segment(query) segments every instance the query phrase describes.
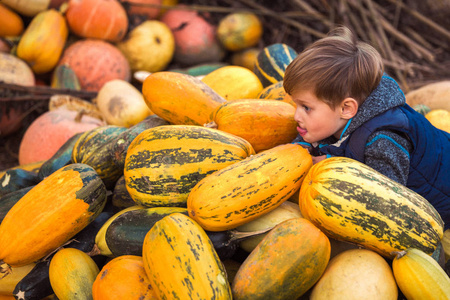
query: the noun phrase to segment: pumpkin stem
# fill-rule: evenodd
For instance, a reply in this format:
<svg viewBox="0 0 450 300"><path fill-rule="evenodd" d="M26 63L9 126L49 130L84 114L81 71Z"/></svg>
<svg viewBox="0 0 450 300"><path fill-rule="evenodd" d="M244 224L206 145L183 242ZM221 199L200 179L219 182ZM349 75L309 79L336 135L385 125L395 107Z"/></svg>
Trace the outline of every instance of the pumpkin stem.
<svg viewBox="0 0 450 300"><path fill-rule="evenodd" d="M84 114L85 116L86 112L84 109L80 109L82 110L79 110L75 118L75 122L79 123L80 121L81 123L81 120Z"/></svg>
<svg viewBox="0 0 450 300"><path fill-rule="evenodd" d="M251 237L260 235L266 233L274 228L274 226L265 229L257 231L244 232L235 230L230 230L230 237L231 237L228 244L231 242L236 241L243 240Z"/></svg>
<svg viewBox="0 0 450 300"><path fill-rule="evenodd" d="M89 256L93 256L101 254L101 252L98 246L96 245L98 244L94 244L94 245L91 251L87 252L86 254Z"/></svg>
<svg viewBox="0 0 450 300"><path fill-rule="evenodd" d="M0 274L2 274L4 275L0 277L0 279L2 279L8 275L12 273L12 270L10 266L2 260L0 260Z"/></svg>
<svg viewBox="0 0 450 300"><path fill-rule="evenodd" d="M394 251L390 253L395 256L396 256L397 259L399 259L406 255L407 253L407 251Z"/></svg>
<svg viewBox="0 0 450 300"><path fill-rule="evenodd" d="M205 122L204 127L217 129L218 127L218 126L214 121L210 121L212 122L206 123Z"/></svg>

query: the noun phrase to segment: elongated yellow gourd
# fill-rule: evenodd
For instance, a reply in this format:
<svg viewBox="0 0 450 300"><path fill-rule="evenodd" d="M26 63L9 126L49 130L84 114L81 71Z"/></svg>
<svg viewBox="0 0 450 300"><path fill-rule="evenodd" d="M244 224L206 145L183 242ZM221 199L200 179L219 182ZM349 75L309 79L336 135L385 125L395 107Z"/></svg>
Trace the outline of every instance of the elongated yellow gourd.
<svg viewBox="0 0 450 300"><path fill-rule="evenodd" d="M74 248L63 248L56 253L51 259L49 267L49 279L53 290L56 296L61 300L84 299L92 299L92 286L99 272L99 268L93 259L88 255L82 251Z"/></svg>
<svg viewBox="0 0 450 300"><path fill-rule="evenodd" d="M145 237L143 245L143 258L145 271L158 298L163 299L232 299L230 287L225 270L210 240L204 230L194 221L186 215L179 213L174 213L157 222L150 230Z"/></svg>
<svg viewBox="0 0 450 300"><path fill-rule="evenodd" d="M306 174L312 165L312 159L307 150L297 144L284 144L256 154L222 169L204 178L193 188L188 197L187 204L189 215L208 231L219 231L231 229L249 222L275 209L298 190Z"/></svg>
<svg viewBox="0 0 450 300"><path fill-rule="evenodd" d="M417 248L431 255L436 248L443 236L443 222L440 216L434 208L428 201L418 194L367 166L355 160L343 157L332 157L315 164L308 173L300 189L300 197L299 204L302 215L311 221L328 235L336 239L357 243L377 252L383 256L393 258L392 252L412 248Z"/></svg>
<svg viewBox="0 0 450 300"><path fill-rule="evenodd" d="M92 167L84 164L71 164L56 171L36 185L9 210L0 225L0 272L7 272L9 268L27 265L44 257L62 245L93 221L102 211L106 202L106 188L98 175Z"/></svg>
<svg viewBox="0 0 450 300"><path fill-rule="evenodd" d="M34 17L22 36L17 47L17 56L28 63L36 74L42 74L50 71L55 67L59 60L68 36L68 27L64 17L61 13L54 9L49 9L39 13Z"/></svg>
<svg viewBox="0 0 450 300"><path fill-rule="evenodd" d="M397 252L392 264L395 279L402 293L406 296L408 300L429 299L450 299L450 278L437 262L430 256L418 249L411 248L406 250Z"/></svg>

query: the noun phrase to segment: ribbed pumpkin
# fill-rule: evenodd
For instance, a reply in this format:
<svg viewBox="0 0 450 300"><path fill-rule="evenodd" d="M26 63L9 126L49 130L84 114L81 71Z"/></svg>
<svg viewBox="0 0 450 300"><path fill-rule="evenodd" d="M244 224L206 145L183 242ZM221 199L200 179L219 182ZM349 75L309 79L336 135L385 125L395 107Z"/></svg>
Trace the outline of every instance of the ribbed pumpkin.
<svg viewBox="0 0 450 300"><path fill-rule="evenodd" d="M392 264L395 279L402 293L410 300L419 299L450 299L450 280L449 276L433 258L419 249L411 248L397 252Z"/></svg>
<svg viewBox="0 0 450 300"><path fill-rule="evenodd" d="M220 20L216 30L216 34L219 40L226 50L237 51L255 46L260 40L263 33L263 26L258 16L252 13L244 13L238 12L236 13L231 13L227 15Z"/></svg>
<svg viewBox="0 0 450 300"><path fill-rule="evenodd" d="M43 180L18 201L7 214L0 225L0 258L2 266L2 272L8 271L8 266L16 267L25 265L40 259L62 245L84 228L98 216L105 206L106 200L106 188L97 174L91 167L83 164L71 164L58 170Z"/></svg>
<svg viewBox="0 0 450 300"><path fill-rule="evenodd" d="M312 159L307 150L297 144L284 144L262 152L242 160L211 174L196 184L189 194L187 204L189 215L204 228L211 231L219 231L232 229L249 222L271 211L287 200L292 194L298 190L306 174L312 165Z"/></svg>
<svg viewBox="0 0 450 300"><path fill-rule="evenodd" d="M167 71L154 73L149 76L144 80L142 90L146 103L155 114L175 125L203 125L211 121L211 113L223 103L226 101L206 84L196 77L190 75L174 72Z"/></svg>
<svg viewBox="0 0 450 300"><path fill-rule="evenodd" d="M320 279L313 288L310 297L311 300L320 300L324 299L331 300L354 299L393 300L398 300L398 289L390 266L383 257L373 251L365 249L351 249L343 252L331 259L325 271Z"/></svg>
<svg viewBox="0 0 450 300"><path fill-rule="evenodd" d="M232 299L230 287L225 270L210 240L204 230L194 221L184 214L174 213L157 222L149 231L145 237L143 247L143 255L144 267L147 275L158 299Z"/></svg>
<svg viewBox="0 0 450 300"><path fill-rule="evenodd" d="M105 41L93 39L82 39L68 46L64 51L59 64L68 64L78 77L82 89L90 91L98 92L103 85L107 82L114 79L121 79L129 82L131 77L131 73L129 64L127 60L117 47Z"/></svg>
<svg viewBox="0 0 450 300"><path fill-rule="evenodd" d="M323 273L328 263L330 255L330 243L326 235L309 221L303 218L294 218L281 223L271 230L245 260L239 268L232 284L233 299L237 300L280 299L297 299L313 286Z"/></svg>
<svg viewBox="0 0 450 300"><path fill-rule="evenodd" d="M291 142L297 135L297 125L294 119L295 108L292 105L279 101L259 99L245 99L227 102L221 105L213 114L213 121L205 126L215 128L238 136L248 141L257 153L261 151L269 149L279 145Z"/></svg>
<svg viewBox="0 0 450 300"><path fill-rule="evenodd" d="M254 72L242 66L225 66L213 71L203 77L202 80L205 83L226 100L247 99L255 98L262 91L263 87L259 79Z"/></svg>
<svg viewBox="0 0 450 300"><path fill-rule="evenodd" d="M277 43L264 47L258 55L257 58L254 71L255 73L261 81L264 87L268 86L279 81L283 80L285 71L287 67L297 55L297 52L291 47L285 44L281 43Z"/></svg>
<svg viewBox="0 0 450 300"><path fill-rule="evenodd" d="M310 220L328 235L336 239L357 243L377 252L384 256L394 258L392 252L414 247L432 255L443 236L443 221L432 205L425 199L418 194L392 180L364 164L352 159L343 157L332 157L315 164L308 173L300 189L300 196L299 205L303 216Z"/></svg>
<svg viewBox="0 0 450 300"><path fill-rule="evenodd" d="M141 71L156 72L164 70L172 60L175 49L175 42L172 32L166 24L157 20L147 20L137 26L130 31L126 38L117 44L117 46L128 59L130 66L133 71Z"/></svg>
<svg viewBox="0 0 450 300"><path fill-rule="evenodd" d="M53 290L55 294L60 300L83 299L92 299L92 286L99 272L98 266L90 256L82 251L74 248L63 248L58 250L51 260L49 266L49 279Z"/></svg>
<svg viewBox="0 0 450 300"><path fill-rule="evenodd" d="M157 299L151 286L148 277L145 272L142 256L128 255L124 255L114 258L105 264L93 283L92 290L93 300L121 300L125 299L130 300L144 300Z"/></svg>
<svg viewBox="0 0 450 300"><path fill-rule="evenodd" d="M240 161L253 154L254 150L248 142L238 137L219 130L189 125L171 125L167 126L160 126L145 130L135 138L128 148L125 164L124 175L129 194L137 204L151 207L156 206L185 206L188 195L193 187L201 180L212 173L223 168Z"/></svg>
<svg viewBox="0 0 450 300"><path fill-rule="evenodd" d="M17 36L21 35L24 29L24 24L22 19L20 15L19 15L14 11L9 8L2 3L0 3L0 15L2 16L0 20L0 37Z"/></svg>
<svg viewBox="0 0 450 300"><path fill-rule="evenodd" d="M122 40L127 32L128 26L128 18L125 10L119 1L115 0L70 0L68 3L68 7L65 15L71 32L81 37L86 38L100 39L115 42Z"/></svg>
<svg viewBox="0 0 450 300"><path fill-rule="evenodd" d="M66 42L68 35L68 28L64 16L58 11L54 9L49 9L38 14L34 17L22 36L17 47L17 56L28 63L36 74L40 74L48 72L54 69L58 62Z"/></svg>

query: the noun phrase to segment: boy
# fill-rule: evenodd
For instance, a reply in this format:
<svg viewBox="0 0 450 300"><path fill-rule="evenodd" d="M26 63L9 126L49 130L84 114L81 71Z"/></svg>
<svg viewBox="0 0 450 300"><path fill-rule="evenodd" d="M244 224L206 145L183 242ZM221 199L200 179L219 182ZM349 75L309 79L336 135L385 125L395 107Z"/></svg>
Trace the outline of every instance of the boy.
<svg viewBox="0 0 450 300"><path fill-rule="evenodd" d="M296 104L295 118L299 135L294 141L310 149L314 164L330 156L345 156L359 161L420 194L430 202L442 216L446 229L450 228L450 134L436 128L422 116L405 103L405 96L395 81L385 74L380 54L371 46L357 40L350 30L344 27L338 27L326 37L311 44L290 63L285 72L283 84L286 91Z"/></svg>

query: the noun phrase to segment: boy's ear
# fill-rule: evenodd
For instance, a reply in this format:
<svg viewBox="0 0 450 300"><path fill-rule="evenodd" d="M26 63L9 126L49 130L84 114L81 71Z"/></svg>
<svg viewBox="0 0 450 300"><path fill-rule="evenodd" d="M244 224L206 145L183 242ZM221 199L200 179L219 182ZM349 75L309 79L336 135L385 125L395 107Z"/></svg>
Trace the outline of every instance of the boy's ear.
<svg viewBox="0 0 450 300"><path fill-rule="evenodd" d="M346 98L342 101L340 106L341 112L341 117L344 119L349 119L353 118L356 114L359 106L357 101L353 98L349 97L347 98Z"/></svg>

